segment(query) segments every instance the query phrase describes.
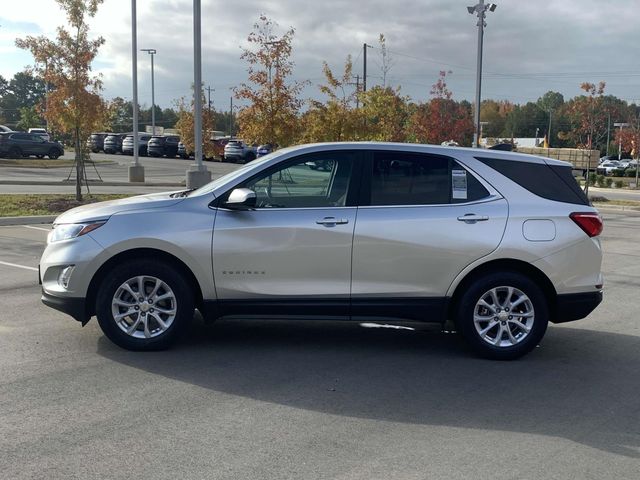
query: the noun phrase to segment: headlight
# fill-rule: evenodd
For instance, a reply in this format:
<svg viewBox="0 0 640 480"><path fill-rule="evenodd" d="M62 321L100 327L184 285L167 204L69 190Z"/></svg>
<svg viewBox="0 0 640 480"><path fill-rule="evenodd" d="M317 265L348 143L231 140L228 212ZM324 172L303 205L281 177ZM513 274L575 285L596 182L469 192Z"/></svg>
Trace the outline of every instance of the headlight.
<svg viewBox="0 0 640 480"><path fill-rule="evenodd" d="M48 238L49 243L65 240L81 236L94 230L105 224L107 221L101 221L99 222L72 224L61 224L55 225L53 230L49 233Z"/></svg>

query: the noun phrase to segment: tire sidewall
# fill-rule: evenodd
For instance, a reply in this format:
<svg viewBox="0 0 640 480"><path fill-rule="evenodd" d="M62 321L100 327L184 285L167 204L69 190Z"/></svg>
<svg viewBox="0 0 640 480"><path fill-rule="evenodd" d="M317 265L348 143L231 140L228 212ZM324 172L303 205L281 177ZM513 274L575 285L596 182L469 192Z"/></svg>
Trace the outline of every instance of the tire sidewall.
<svg viewBox="0 0 640 480"><path fill-rule="evenodd" d="M542 290L529 278L517 272L499 272L483 276L473 281L463 294L457 310L456 321L457 329L473 349L477 353L486 358L500 360L510 360L518 358L533 350L538 344L544 335L548 326L549 312L548 302ZM527 295L532 302L535 313L535 319L532 329L527 337L519 343L510 347L496 347L489 344L482 339L476 330L473 319L475 306L481 296L494 287L509 286L517 288Z"/></svg>
<svg viewBox="0 0 640 480"><path fill-rule="evenodd" d="M142 259L127 262L112 269L105 277L99 288L96 300L96 314L100 327L108 338L120 347L130 350L161 350L169 347L178 340L187 329L194 315L194 300L186 279L177 269L167 263ZM111 306L113 297L117 289L127 280L140 275L149 275L160 279L168 285L176 296L177 311L175 319L169 328L159 336L148 339L140 339L129 336L118 327L112 315Z"/></svg>

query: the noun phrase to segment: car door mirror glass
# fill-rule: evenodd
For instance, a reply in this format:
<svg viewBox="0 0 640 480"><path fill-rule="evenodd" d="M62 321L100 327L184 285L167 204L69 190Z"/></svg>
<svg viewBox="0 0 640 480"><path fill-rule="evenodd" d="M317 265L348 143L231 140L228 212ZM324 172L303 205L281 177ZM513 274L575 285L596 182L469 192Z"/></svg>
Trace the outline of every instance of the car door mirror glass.
<svg viewBox="0 0 640 480"><path fill-rule="evenodd" d="M253 190L246 188L237 188L230 193L225 205L230 208L251 208L255 207L256 203L256 194Z"/></svg>

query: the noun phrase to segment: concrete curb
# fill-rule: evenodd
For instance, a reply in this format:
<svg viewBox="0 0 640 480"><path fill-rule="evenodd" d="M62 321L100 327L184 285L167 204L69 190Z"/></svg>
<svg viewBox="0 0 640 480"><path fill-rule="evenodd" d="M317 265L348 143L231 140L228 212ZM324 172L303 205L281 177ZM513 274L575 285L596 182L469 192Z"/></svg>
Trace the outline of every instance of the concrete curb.
<svg viewBox="0 0 640 480"><path fill-rule="evenodd" d="M50 215L48 216L31 216L9 217L0 217L0 226L25 225L31 225L52 223L58 215Z"/></svg>
<svg viewBox="0 0 640 480"><path fill-rule="evenodd" d="M640 206L629 206L613 205L609 205L605 203L594 203L593 206L599 210L604 211L623 211L636 212L640 213Z"/></svg>
<svg viewBox="0 0 640 480"><path fill-rule="evenodd" d="M185 187L185 182L107 182L93 181L89 180L88 182L89 186L118 186L133 187L137 186L152 187ZM39 181L1 180L0 185L25 185L48 186L75 185L75 181L59 181L55 182L51 181Z"/></svg>

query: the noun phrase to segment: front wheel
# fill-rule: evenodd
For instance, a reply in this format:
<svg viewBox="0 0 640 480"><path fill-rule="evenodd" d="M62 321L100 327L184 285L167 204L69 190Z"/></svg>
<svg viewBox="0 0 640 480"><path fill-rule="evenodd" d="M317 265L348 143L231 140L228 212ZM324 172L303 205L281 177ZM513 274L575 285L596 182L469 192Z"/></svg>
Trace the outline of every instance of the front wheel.
<svg viewBox="0 0 640 480"><path fill-rule="evenodd" d="M51 149L48 154L49 158L51 159L55 159L59 158L60 154L60 151L56 149Z"/></svg>
<svg viewBox="0 0 640 480"><path fill-rule="evenodd" d="M476 279L462 296L457 310L456 321L457 328L471 347L480 355L486 358L500 360L509 360L521 357L536 347L544 335L548 324L549 312L547 301L543 292L531 279L519 273L513 272L496 272Z"/></svg>
<svg viewBox="0 0 640 480"><path fill-rule="evenodd" d="M194 300L188 283L181 272L168 263L142 259L128 262L116 267L106 277L99 289L96 301L97 318L101 328L107 337L120 347L130 350L162 350L172 345L187 328L194 315Z"/></svg>

